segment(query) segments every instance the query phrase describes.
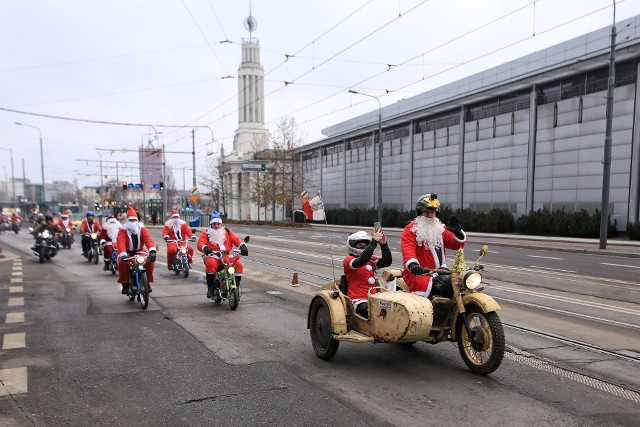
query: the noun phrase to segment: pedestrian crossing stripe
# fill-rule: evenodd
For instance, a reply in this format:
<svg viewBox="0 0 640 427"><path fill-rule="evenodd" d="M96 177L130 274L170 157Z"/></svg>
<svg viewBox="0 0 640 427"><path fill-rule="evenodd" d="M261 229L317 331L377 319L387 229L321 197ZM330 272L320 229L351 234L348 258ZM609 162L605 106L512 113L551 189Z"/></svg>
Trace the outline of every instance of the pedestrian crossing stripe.
<svg viewBox="0 0 640 427"><path fill-rule="evenodd" d="M8 299L8 305L9 307L20 306L24 306L24 297L12 297Z"/></svg>
<svg viewBox="0 0 640 427"><path fill-rule="evenodd" d="M26 335L23 331L22 333L16 333L4 334L2 350L6 350L22 348L26 347L25 341Z"/></svg>
<svg viewBox="0 0 640 427"><path fill-rule="evenodd" d="M13 323L24 323L24 312L12 312L6 314L6 322L4 322L8 324Z"/></svg>
<svg viewBox="0 0 640 427"><path fill-rule="evenodd" d="M28 390L27 385L27 367L14 368L0 369L0 397L10 396L14 395L27 393Z"/></svg>

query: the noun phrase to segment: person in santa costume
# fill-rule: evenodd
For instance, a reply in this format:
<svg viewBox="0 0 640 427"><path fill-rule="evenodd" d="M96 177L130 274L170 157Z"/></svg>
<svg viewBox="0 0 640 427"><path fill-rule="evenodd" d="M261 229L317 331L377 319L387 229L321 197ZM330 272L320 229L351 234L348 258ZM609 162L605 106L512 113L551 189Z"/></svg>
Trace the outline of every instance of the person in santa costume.
<svg viewBox="0 0 640 427"><path fill-rule="evenodd" d="M58 224L63 230L67 227L71 227L71 234L73 240L74 232L76 227L74 223L71 219L70 216L70 210L66 210L61 213L61 215Z"/></svg>
<svg viewBox="0 0 640 427"><path fill-rule="evenodd" d="M206 277L208 288L207 298L212 298L215 287L215 274L218 268L222 266L220 251L231 251L233 247L239 247L241 255L248 256L248 249L245 243L232 231L223 225L219 213L214 212L210 221L210 228L203 230L198 240L197 245L199 251L203 252L203 260L205 265ZM237 285L240 285L241 278L243 270L243 264L238 260L235 264L236 271L235 273Z"/></svg>
<svg viewBox="0 0 640 427"><path fill-rule="evenodd" d="M466 235L462 230L459 220L454 216L450 218L448 228L444 225L436 215L440 208L440 202L437 198L437 194L423 194L416 203L417 218L404 227L401 237L401 250L404 265L403 278L411 292L421 296L430 297L436 296L451 297L453 293L449 275L428 274L430 270L438 268L448 268L446 264L446 250L457 250L465 247Z"/></svg>
<svg viewBox="0 0 640 427"><path fill-rule="evenodd" d="M363 231L359 231L350 235L347 239L347 251L349 255L343 259L343 267L348 286L347 290L347 294L354 304L356 313L368 319L368 294L370 289L376 285L376 281L375 276L378 269L390 266L392 262L392 256L384 232L380 229L375 229L373 235ZM373 253L379 243L381 250L381 257L374 256Z"/></svg>
<svg viewBox="0 0 640 427"><path fill-rule="evenodd" d="M103 247L104 263L103 271L108 271L114 249L114 245L117 240L117 236L119 231L122 227L121 223L113 216L109 216L107 219L104 227L100 234L100 243Z"/></svg>
<svg viewBox="0 0 640 427"><path fill-rule="evenodd" d="M88 211L85 218L82 222L80 226L80 230L82 234L82 238L81 242L83 251L83 256L87 257L88 252L91 248L91 233L95 232L99 234L102 230L101 224L94 220L95 216L93 211Z"/></svg>
<svg viewBox="0 0 640 427"><path fill-rule="evenodd" d="M148 252L148 257L144 266L146 270L149 284L153 282L153 273L156 257L156 248L152 238L148 230L138 221L138 217L134 208L130 206L127 211L127 221L118 232L116 240L116 247L118 255L118 273L119 271L118 283L122 283L122 294L127 294L129 289L130 270L129 263L122 260L125 257L132 256L139 252L145 252L144 247ZM149 286L149 292L151 292L151 286Z"/></svg>
<svg viewBox="0 0 640 427"><path fill-rule="evenodd" d="M195 237L192 231L186 222L180 219L178 210L172 210L171 218L165 222L162 235L167 245L167 261L168 269L172 271L174 261L177 251L177 244L174 242L169 242L170 240L179 241L183 241L190 240ZM187 252L189 263L192 264L192 258L194 251L193 247L187 243Z"/></svg>

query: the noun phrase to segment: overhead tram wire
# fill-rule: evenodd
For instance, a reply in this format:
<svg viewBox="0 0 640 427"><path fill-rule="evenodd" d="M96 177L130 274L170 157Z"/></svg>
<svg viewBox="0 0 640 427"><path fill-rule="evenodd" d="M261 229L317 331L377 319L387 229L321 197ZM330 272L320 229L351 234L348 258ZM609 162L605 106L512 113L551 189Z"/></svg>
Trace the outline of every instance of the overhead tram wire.
<svg viewBox="0 0 640 427"><path fill-rule="evenodd" d="M227 76L229 74L224 65L208 40L206 36L198 24L193 15L186 4L184 0L181 0L182 3L187 12L191 18L194 24L200 33L203 38L207 43L207 45L211 51Z"/></svg>

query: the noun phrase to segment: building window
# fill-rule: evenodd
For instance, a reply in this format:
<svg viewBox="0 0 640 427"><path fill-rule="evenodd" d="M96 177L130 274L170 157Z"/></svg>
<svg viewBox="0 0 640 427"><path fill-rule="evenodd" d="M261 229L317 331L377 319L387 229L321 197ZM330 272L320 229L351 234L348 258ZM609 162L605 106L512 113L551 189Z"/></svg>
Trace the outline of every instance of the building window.
<svg viewBox="0 0 640 427"><path fill-rule="evenodd" d="M479 141L479 120L476 120L476 125L475 140L478 141Z"/></svg>
<svg viewBox="0 0 640 427"><path fill-rule="evenodd" d="M583 100L582 95L579 100L578 119L578 123L582 123L583 111Z"/></svg>
<svg viewBox="0 0 640 427"><path fill-rule="evenodd" d="M558 111L558 106L557 102L554 103L553 120L553 126L554 128L557 127Z"/></svg>
<svg viewBox="0 0 640 427"><path fill-rule="evenodd" d="M493 138L497 137L496 136L497 123L496 122L496 116L494 116L493 119L492 130Z"/></svg>
<svg viewBox="0 0 640 427"><path fill-rule="evenodd" d="M514 135L515 131L515 113L512 112L511 117L511 135Z"/></svg>
<svg viewBox="0 0 640 427"><path fill-rule="evenodd" d="M450 142L450 129L448 126L446 129L446 145L449 146Z"/></svg>

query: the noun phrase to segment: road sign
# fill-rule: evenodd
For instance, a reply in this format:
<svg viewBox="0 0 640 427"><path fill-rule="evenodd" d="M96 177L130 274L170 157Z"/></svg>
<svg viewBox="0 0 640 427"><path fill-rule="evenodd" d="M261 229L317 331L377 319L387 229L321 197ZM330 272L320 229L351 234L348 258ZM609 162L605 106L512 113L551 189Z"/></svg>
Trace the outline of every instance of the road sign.
<svg viewBox="0 0 640 427"><path fill-rule="evenodd" d="M198 189L195 187L194 186L191 190L192 195L193 194L197 193Z"/></svg>
<svg viewBox="0 0 640 427"><path fill-rule="evenodd" d="M159 189L160 185L159 187L159 184L152 184L152 188L155 189Z"/></svg>
<svg viewBox="0 0 640 427"><path fill-rule="evenodd" d="M264 164L242 163L242 171L266 171L266 165Z"/></svg>
<svg viewBox="0 0 640 427"><path fill-rule="evenodd" d="M134 188L134 184L133 183L129 183L127 184L128 188Z"/></svg>

